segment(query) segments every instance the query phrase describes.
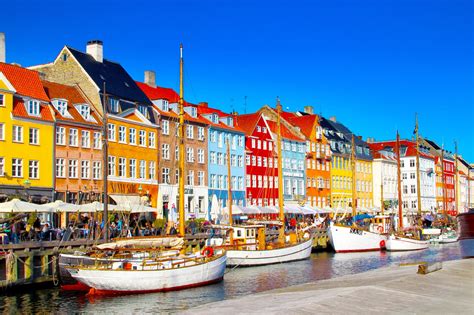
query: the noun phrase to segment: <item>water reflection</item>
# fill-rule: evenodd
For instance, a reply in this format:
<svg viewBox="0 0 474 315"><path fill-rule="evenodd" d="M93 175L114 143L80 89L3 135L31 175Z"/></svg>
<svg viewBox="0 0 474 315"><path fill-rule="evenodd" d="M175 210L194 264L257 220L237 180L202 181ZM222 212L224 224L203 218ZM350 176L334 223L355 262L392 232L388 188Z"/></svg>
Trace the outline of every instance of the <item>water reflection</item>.
<svg viewBox="0 0 474 315"><path fill-rule="evenodd" d="M202 304L287 286L362 272L390 265L404 263L413 263L425 261L431 262L457 259L461 257L459 244L454 244L442 245L417 252L377 252L336 254L327 252L312 254L311 259L292 263L250 268L242 268L228 271L223 282L214 285L182 291L128 296L107 297L93 298L68 292L63 292L57 289L38 290L0 298L0 313L69 313L73 312L96 313L153 313L178 311Z"/></svg>

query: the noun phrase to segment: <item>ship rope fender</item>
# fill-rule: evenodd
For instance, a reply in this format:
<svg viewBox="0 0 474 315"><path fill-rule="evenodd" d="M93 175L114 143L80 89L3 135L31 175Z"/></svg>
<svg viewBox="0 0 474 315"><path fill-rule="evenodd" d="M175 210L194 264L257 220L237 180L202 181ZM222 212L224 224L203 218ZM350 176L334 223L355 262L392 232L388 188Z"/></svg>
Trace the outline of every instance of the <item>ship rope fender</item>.
<svg viewBox="0 0 474 315"><path fill-rule="evenodd" d="M377 230L379 233L383 233L383 227L382 226L378 226Z"/></svg>
<svg viewBox="0 0 474 315"><path fill-rule="evenodd" d="M201 253L201 255L203 255L209 258L210 256L211 258L214 254L214 249L212 247L206 246L208 247L204 247Z"/></svg>
<svg viewBox="0 0 474 315"><path fill-rule="evenodd" d="M386 246L385 241L386 240L381 240L380 243L380 248L384 248Z"/></svg>

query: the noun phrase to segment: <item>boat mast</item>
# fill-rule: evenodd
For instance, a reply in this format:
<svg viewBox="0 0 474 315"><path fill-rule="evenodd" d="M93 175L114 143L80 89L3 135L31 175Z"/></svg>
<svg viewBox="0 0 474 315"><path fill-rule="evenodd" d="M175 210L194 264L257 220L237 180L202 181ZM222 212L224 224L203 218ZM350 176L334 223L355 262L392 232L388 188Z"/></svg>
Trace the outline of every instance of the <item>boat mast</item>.
<svg viewBox="0 0 474 315"><path fill-rule="evenodd" d="M446 196L445 181L444 162L444 143L442 144L441 153L441 162L442 180L442 189L443 207L443 212L446 217L447 215L447 209Z"/></svg>
<svg viewBox="0 0 474 315"><path fill-rule="evenodd" d="M381 158L381 190L381 214L384 215L384 203L383 188L383 184L384 180L383 175L383 159L381 155Z"/></svg>
<svg viewBox="0 0 474 315"><path fill-rule="evenodd" d="M179 164L178 168L179 176L179 202L178 206L179 210L179 234L184 237L185 235L185 212L184 208L185 202L184 175L185 162L184 164L185 157L184 134L184 94L183 71L184 64L183 55L183 46L184 45L180 44L180 92L178 106L179 104L179 130L178 134L179 138Z"/></svg>
<svg viewBox="0 0 474 315"><path fill-rule="evenodd" d="M229 225L231 226L233 225L232 210L233 199L232 198L232 191L231 182L232 184L231 177L231 167L230 146L228 138L226 142L227 150L227 163L228 183L228 198L229 218ZM233 243L233 231L230 231L230 240L231 246Z"/></svg>
<svg viewBox="0 0 474 315"><path fill-rule="evenodd" d="M104 211L103 209L104 233L104 240L107 242L109 239L108 201L108 131L108 116L107 118L108 108L106 92L106 84L104 81L103 86L103 94L102 98L103 106L103 115L102 119L103 127L102 133L103 149L103 195Z"/></svg>
<svg viewBox="0 0 474 315"><path fill-rule="evenodd" d="M278 195L279 213L279 217L281 225L279 232L279 242L284 243L285 219L284 213L283 192L283 182L282 159L282 150L281 145L282 147L281 126L281 112L282 106L281 106L279 98L277 98L277 103L276 107L277 111L277 144L278 178Z"/></svg>
<svg viewBox="0 0 474 315"><path fill-rule="evenodd" d="M416 167L417 187L417 211L419 216L421 216L421 188L420 167L420 159L419 144L418 123L418 118L416 113L416 124L415 128L416 138Z"/></svg>
<svg viewBox="0 0 474 315"><path fill-rule="evenodd" d="M399 134L397 129L396 145L397 165L397 174L398 194L398 215L399 219L398 226L400 231L403 227L403 222L402 201L402 197L401 176L401 166L400 145L400 139Z"/></svg>
<svg viewBox="0 0 474 315"><path fill-rule="evenodd" d="M459 179L458 162L458 154L457 141L454 141L455 149L455 202L456 208L455 210L459 212L459 200L458 196L460 196L459 191L459 187L458 183Z"/></svg>
<svg viewBox="0 0 474 315"><path fill-rule="evenodd" d="M352 146L351 155L352 176L352 217L356 216L357 212L357 207L356 202L357 204L356 185L356 166L355 145L355 138L353 134L352 135L352 141L351 148Z"/></svg>

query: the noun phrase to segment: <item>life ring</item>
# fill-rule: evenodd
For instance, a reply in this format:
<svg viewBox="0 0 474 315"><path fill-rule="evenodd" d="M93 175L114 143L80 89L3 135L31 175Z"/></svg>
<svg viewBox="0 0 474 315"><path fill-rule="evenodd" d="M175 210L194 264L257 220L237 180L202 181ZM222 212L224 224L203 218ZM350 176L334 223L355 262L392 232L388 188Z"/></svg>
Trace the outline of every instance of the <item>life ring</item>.
<svg viewBox="0 0 474 315"><path fill-rule="evenodd" d="M386 244L385 245L385 240L381 240L380 243L380 248L385 248Z"/></svg>
<svg viewBox="0 0 474 315"><path fill-rule="evenodd" d="M214 251L213 248L208 246L209 247L206 247L202 250L201 255L203 255L207 257L212 257L214 255Z"/></svg>
<svg viewBox="0 0 474 315"><path fill-rule="evenodd" d="M382 226L378 226L377 230L379 233L383 233L383 229L384 230Z"/></svg>

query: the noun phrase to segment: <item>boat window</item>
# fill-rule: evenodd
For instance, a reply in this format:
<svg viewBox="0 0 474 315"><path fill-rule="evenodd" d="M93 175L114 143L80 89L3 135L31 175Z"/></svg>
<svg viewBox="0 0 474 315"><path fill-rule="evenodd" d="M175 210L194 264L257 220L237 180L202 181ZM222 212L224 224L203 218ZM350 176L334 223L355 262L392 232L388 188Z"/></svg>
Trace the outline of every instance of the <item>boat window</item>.
<svg viewBox="0 0 474 315"><path fill-rule="evenodd" d="M237 237L241 237L242 235L241 234L241 230L237 230Z"/></svg>
<svg viewBox="0 0 474 315"><path fill-rule="evenodd" d="M250 237L250 230L246 230L246 234L247 238Z"/></svg>

